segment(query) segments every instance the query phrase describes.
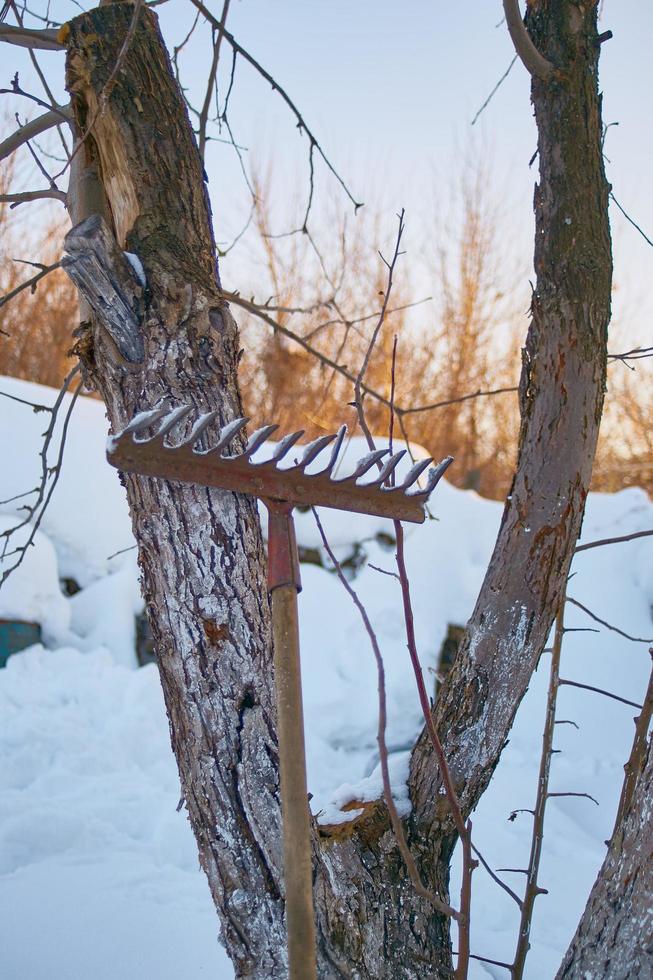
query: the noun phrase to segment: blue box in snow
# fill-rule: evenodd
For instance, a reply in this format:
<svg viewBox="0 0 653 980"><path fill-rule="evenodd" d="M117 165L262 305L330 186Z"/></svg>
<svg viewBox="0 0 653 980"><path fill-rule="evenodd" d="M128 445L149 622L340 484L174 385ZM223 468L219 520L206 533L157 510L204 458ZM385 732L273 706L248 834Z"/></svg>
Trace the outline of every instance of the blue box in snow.
<svg viewBox="0 0 653 980"><path fill-rule="evenodd" d="M41 641L41 628L39 624L29 622L0 620L0 668L4 667L9 657L13 654Z"/></svg>

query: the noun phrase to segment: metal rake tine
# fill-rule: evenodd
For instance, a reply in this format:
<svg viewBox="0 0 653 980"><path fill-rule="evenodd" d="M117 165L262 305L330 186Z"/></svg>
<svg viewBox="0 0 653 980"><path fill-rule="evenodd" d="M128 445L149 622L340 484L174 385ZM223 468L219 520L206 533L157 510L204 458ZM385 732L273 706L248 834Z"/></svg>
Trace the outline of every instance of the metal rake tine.
<svg viewBox="0 0 653 980"><path fill-rule="evenodd" d="M365 485L370 487L377 486L381 486L390 476L394 471L401 460L406 454L407 450L401 450L389 457L382 467L377 477ZM394 489L394 487L387 487L384 489Z"/></svg>
<svg viewBox="0 0 653 980"><path fill-rule="evenodd" d="M336 483L343 483L350 482L354 483L385 456L389 453L387 448L382 450L376 450L367 454L366 456L359 460L353 472L348 476L335 480Z"/></svg>
<svg viewBox="0 0 653 980"><path fill-rule="evenodd" d="M336 434L329 435L320 437L308 444L303 453L301 459L297 465L297 468L304 469L318 456L323 449L337 438Z"/></svg>
<svg viewBox="0 0 653 980"><path fill-rule="evenodd" d="M271 434L279 428L278 424L272 424L263 426L255 431L249 439L243 454L245 457L250 458L265 442Z"/></svg>
<svg viewBox="0 0 653 980"><path fill-rule="evenodd" d="M188 437L180 444L184 446L194 445L213 422L219 414L218 410L214 410L199 417L195 423Z"/></svg>
<svg viewBox="0 0 653 980"><path fill-rule="evenodd" d="M289 434L282 438L277 446L276 450L267 462L276 464L278 462L287 454L292 447L301 437L304 433L305 430L301 429Z"/></svg>
<svg viewBox="0 0 653 980"><path fill-rule="evenodd" d="M345 423L339 429L335 439L335 442L332 448L327 466L317 474L313 475L330 475L337 461L342 445L347 433L347 427Z"/></svg>
<svg viewBox="0 0 653 980"><path fill-rule="evenodd" d="M453 461L453 456L447 456L436 466L431 468L427 477L426 485L423 489L417 487L412 490L407 490L405 495L414 497L419 496L426 498L430 495L446 471Z"/></svg>
<svg viewBox="0 0 653 980"><path fill-rule="evenodd" d="M116 435L116 439L124 435L135 433L147 428L167 414L168 414L168 409L164 407L157 408L148 410L138 413L128 424L123 430Z"/></svg>
<svg viewBox="0 0 653 980"><path fill-rule="evenodd" d="M229 445L232 440L247 424L250 420L249 417L241 417L227 424L221 429L218 441L214 447L212 447L211 452L220 452Z"/></svg>
<svg viewBox="0 0 653 980"><path fill-rule="evenodd" d="M414 484L419 477L432 463L433 459L430 457L414 464L410 469L404 480L400 485L400 489L407 491L409 487ZM421 492L421 488L420 490L416 492Z"/></svg>
<svg viewBox="0 0 653 980"><path fill-rule="evenodd" d="M166 414L164 418L163 423L152 438L145 441L163 443L165 436L172 431L177 424L185 418L193 411L193 407L189 405L182 405Z"/></svg>

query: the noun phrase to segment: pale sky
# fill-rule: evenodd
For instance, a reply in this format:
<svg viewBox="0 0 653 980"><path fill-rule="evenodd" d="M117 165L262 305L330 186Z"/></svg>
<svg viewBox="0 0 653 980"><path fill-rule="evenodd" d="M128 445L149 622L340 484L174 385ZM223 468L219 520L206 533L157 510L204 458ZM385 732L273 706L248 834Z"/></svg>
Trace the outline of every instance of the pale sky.
<svg viewBox="0 0 653 980"><path fill-rule="evenodd" d="M296 103L324 149L357 198L374 210L387 212L390 228L396 211L405 206L408 228L428 232L429 213L424 204L436 180L448 192L471 134L483 154L492 158L492 170L510 216L512 247L529 262L532 249L532 197L537 167L527 168L537 143L526 71L518 62L472 130L472 117L509 64L514 53L502 17L501 0L472 0L463 4L408 0L399 5L389 0L232 0L227 26L246 49L279 81ZM620 123L610 130L606 146L608 175L616 196L649 235L653 238L653 200L650 162L653 156L653 120L651 111L650 40L653 35L653 4L648 0L604 0L601 28L615 34L602 48L600 80L604 96L604 121ZM243 62L239 61L229 115L238 141L248 148L243 157L260 165L273 161L278 215L282 228L287 201L289 221L294 195L308 189L307 142L298 135L294 121L276 93ZM612 207L617 311L623 302L646 330L653 306L646 289L652 270L653 250ZM232 148L212 142L206 159L217 235L221 241L240 226L247 214L248 198ZM200 102L211 47L205 29L189 45L181 67L195 102ZM194 18L194 10L186 0L172 0L157 9L168 45L177 44ZM17 67L28 83L30 73L19 50L2 45L5 85ZM336 186L318 161L317 190L328 194ZM220 76L223 91L231 60L231 50L224 44ZM42 60L63 77L63 56L53 53ZM52 6L60 20L75 13L74 5L63 1ZM218 17L223 0L207 4ZM238 269L226 267L231 286Z"/></svg>

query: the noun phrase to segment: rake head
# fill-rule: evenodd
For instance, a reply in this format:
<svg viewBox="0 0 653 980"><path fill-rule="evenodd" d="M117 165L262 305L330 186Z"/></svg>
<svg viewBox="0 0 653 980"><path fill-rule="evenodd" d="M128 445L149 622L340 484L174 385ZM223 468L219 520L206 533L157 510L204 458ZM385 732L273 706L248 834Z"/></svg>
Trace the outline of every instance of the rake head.
<svg viewBox="0 0 653 980"><path fill-rule="evenodd" d="M418 460L396 486L390 483L397 466L406 454L406 449L391 454L388 449L372 451L358 461L353 471L343 478L334 475L347 430L344 424L336 433L320 437L307 445L297 446L298 455L290 466L279 467L303 434L303 429L286 435L273 447L270 456L259 461L251 459L277 429L278 425L264 425L252 434L243 450L231 455L226 452L232 441L245 427L250 419L240 418L222 427L214 445L207 449L196 445L219 414L215 411L200 416L181 443L170 445L165 438L194 411L189 405L170 410L159 408L140 413L118 435L108 438L107 458L112 465L123 471L239 492L266 499L284 501L295 506L320 506L418 523L425 520L424 504L452 461L448 456L435 467L431 458ZM324 452L325 467L307 474L307 469ZM358 482L373 468L375 478L364 483ZM426 476L423 487L417 482L422 473ZM142 435L157 425L154 435Z"/></svg>

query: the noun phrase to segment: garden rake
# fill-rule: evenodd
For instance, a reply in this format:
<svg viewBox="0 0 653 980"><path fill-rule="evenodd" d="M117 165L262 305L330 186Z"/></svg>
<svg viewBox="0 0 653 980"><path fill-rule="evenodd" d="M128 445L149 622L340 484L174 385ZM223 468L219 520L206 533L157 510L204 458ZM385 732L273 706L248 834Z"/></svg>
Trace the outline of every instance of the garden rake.
<svg viewBox="0 0 653 980"><path fill-rule="evenodd" d="M140 413L117 435L108 439L107 460L121 471L248 494L261 499L268 511L268 588L271 596L278 723L286 912L290 980L314 980L317 976L312 888L311 821L307 789L299 646L297 596L301 588L298 555L292 513L294 506L320 506L417 523L425 520L425 502L451 462L451 456L429 469L432 459L421 459L411 467L402 482L393 482L394 473L407 450L390 453L389 449L375 450L360 459L351 473L344 477L336 476L336 468L347 431L346 426L296 449L302 454L289 465L280 466L303 435L303 429L281 438L267 459L259 460L262 447L279 426L267 424L253 432L243 450L230 455L226 452L234 439L243 431L249 419L240 418L222 427L216 443L206 450L202 437L219 415L214 411L199 417L184 441L171 446L165 438L194 411L185 405L170 411L162 407ZM327 465L313 473L308 469L329 446ZM373 467L377 468L374 478L364 483L359 482ZM416 481L429 468L423 488ZM156 426L154 436L145 434Z"/></svg>

